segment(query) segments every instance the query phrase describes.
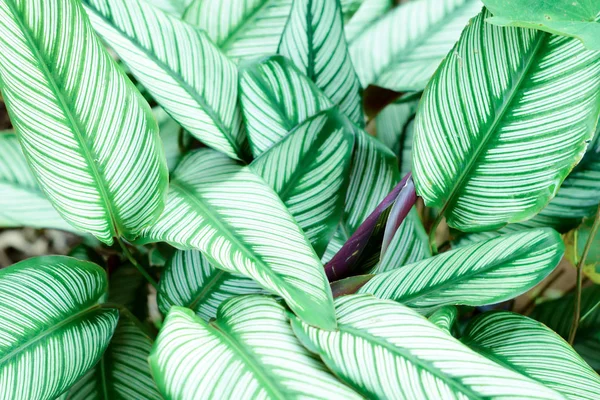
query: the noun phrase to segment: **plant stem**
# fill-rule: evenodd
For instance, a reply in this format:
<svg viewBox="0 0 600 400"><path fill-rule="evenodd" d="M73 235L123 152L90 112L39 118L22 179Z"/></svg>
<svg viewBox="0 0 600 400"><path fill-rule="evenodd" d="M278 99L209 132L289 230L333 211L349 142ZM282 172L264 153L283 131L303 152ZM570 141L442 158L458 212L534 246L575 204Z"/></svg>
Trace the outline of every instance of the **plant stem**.
<svg viewBox="0 0 600 400"><path fill-rule="evenodd" d="M569 344L573 344L580 321L581 305L582 279L582 270L599 227L600 227L600 206L599 206L595 216L594 222L591 229L590 234L586 242L582 255L577 264L577 278L575 298L575 306L572 325L569 335Z"/></svg>
<svg viewBox="0 0 600 400"><path fill-rule="evenodd" d="M120 237L116 237L117 241L122 249L123 252L131 264L135 266L138 270L151 285L156 289L158 289L158 283L149 274L138 262L133 256L127 247Z"/></svg>

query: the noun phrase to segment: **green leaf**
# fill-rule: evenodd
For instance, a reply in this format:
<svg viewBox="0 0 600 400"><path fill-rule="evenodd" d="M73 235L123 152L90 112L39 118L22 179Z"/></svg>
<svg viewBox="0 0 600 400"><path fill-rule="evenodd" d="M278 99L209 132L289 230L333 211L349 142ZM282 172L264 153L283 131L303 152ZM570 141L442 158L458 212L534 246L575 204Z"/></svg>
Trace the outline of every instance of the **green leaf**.
<svg viewBox="0 0 600 400"><path fill-rule="evenodd" d="M153 108L153 113L158 123L160 135L168 167L170 172L173 171L183 155L182 150L180 147L180 138L184 133L183 128L160 107Z"/></svg>
<svg viewBox="0 0 600 400"><path fill-rule="evenodd" d="M191 4L193 0L143 0L159 8L165 12L173 15L179 18L182 18L187 8Z"/></svg>
<svg viewBox="0 0 600 400"><path fill-rule="evenodd" d="M314 84L285 58L280 56L274 56L243 64L240 68L240 101L246 125L249 143L253 154L256 158L277 143L299 124L319 112L332 107L332 103Z"/></svg>
<svg viewBox="0 0 600 400"><path fill-rule="evenodd" d="M208 323L197 317L188 309L172 307L150 356L150 365L159 388L167 398L186 399L211 398L253 399L257 398L284 399L309 398L314 399L359 399L358 395L337 381L295 338L286 315L286 310L273 299L265 296L240 296L227 301L219 308L217 319Z"/></svg>
<svg viewBox="0 0 600 400"><path fill-rule="evenodd" d="M350 166L354 137L347 121L336 110L329 110L318 114L302 123L277 144L259 157L251 165L251 169L273 188L305 233L318 255L323 254L339 223L344 207L345 194L348 186Z"/></svg>
<svg viewBox="0 0 600 400"><path fill-rule="evenodd" d="M439 309L432 314L428 319L432 323L436 325L439 328L445 331L450 334L458 316L458 309L454 306L444 306Z"/></svg>
<svg viewBox="0 0 600 400"><path fill-rule="evenodd" d="M213 41L230 57L236 60L275 54L283 31L291 9L293 0L224 0L216 1L194 0L185 15L185 20L206 31Z"/></svg>
<svg viewBox="0 0 600 400"><path fill-rule="evenodd" d="M208 149L202 149L185 156L172 176L166 209L157 223L145 231L142 243L153 241L164 241L180 249L194 249L202 251L212 265L232 273L238 273L252 278L262 286L284 298L290 308L309 323L331 329L336 325L333 309L331 292L321 263L305 236L275 192L259 177L252 173L248 168L237 165L234 161Z"/></svg>
<svg viewBox="0 0 600 400"><path fill-rule="evenodd" d="M582 255L587 242L592 234L592 230L594 219L590 219L585 221L577 230L577 252L580 259ZM600 263L600 234L596 232L596 235L592 239L592 244L587 255L586 260L586 264L593 264Z"/></svg>
<svg viewBox="0 0 600 400"><path fill-rule="evenodd" d="M283 55L290 59L294 65L316 84L331 101L352 121L360 126L364 126L365 119L362 107L361 88L349 54L344 34L341 7L338 0L295 0L279 46L278 53Z"/></svg>
<svg viewBox="0 0 600 400"><path fill-rule="evenodd" d="M422 90L448 52L460 36L462 30L471 18L479 12L482 6L480 0L414 0L399 6L373 24L350 44L350 54L363 88L371 84L400 92L407 91Z"/></svg>
<svg viewBox="0 0 600 400"><path fill-rule="evenodd" d="M474 352L412 310L400 304L366 295L351 295L338 298L335 302L339 325L337 331L327 331L312 327L293 317L292 326L296 335L307 348L318 354L329 368L341 379L367 398L414 399L444 399L448 398L477 399L523 398L534 399L563 399L558 393L514 372L499 366L486 358Z"/></svg>
<svg viewBox="0 0 600 400"><path fill-rule="evenodd" d="M117 267L115 271L110 273L109 280L109 291L107 301L124 307L134 315L139 321L146 321L149 315L148 302L148 282L136 267L130 264L125 264Z"/></svg>
<svg viewBox="0 0 600 400"><path fill-rule="evenodd" d="M0 271L0 335L2 339L0 346L0 392L4 398L16 400L54 399L71 386L99 360L108 344L116 326L119 314L116 309L103 307L97 303L107 290L106 274L98 265L62 256L46 256L26 260Z"/></svg>
<svg viewBox="0 0 600 400"><path fill-rule="evenodd" d="M21 149L16 135L11 132L0 132L0 226L4 228L27 226L37 228L55 228L69 231L73 229L57 212L44 195L31 172Z"/></svg>
<svg viewBox="0 0 600 400"><path fill-rule="evenodd" d="M142 0L83 0L95 30L103 37L162 107L183 127L206 145L237 159L242 158L245 137L237 104L237 73L235 64L222 54L205 33L149 4Z"/></svg>
<svg viewBox="0 0 600 400"><path fill-rule="evenodd" d="M358 8L350 17L345 12L345 18L344 29L346 38L349 44L353 42L361 34L379 18L385 14L392 6L392 0L361 0ZM342 8L344 8L344 1L342 1Z"/></svg>
<svg viewBox="0 0 600 400"><path fill-rule="evenodd" d="M257 283L242 275L230 273L213 267L199 251L177 251L169 261L161 277L157 296L157 300L160 311L166 315L172 306L179 306L191 309L200 317L206 321L216 317L219 305L226 300L237 295L262 293L263 291Z"/></svg>
<svg viewBox="0 0 600 400"><path fill-rule="evenodd" d="M592 400L600 398L600 378L575 352L567 342L544 325L530 318L510 312L501 311L483 314L472 320L467 327L461 341L475 351L497 363L505 367L539 382L545 386L553 389L562 394L569 399L587 399Z"/></svg>
<svg viewBox="0 0 600 400"><path fill-rule="evenodd" d="M0 85L12 123L17 133L27 160L41 188L62 217L79 230L91 233L107 244L112 244L114 236L135 237L144 227L154 222L163 208L167 185L167 170L156 123L146 102L111 57L94 34L79 2L74 0L5 0L0 5Z"/></svg>
<svg viewBox="0 0 600 400"><path fill-rule="evenodd" d="M518 28L503 28L484 23L489 14L485 9L464 31L458 43L441 65L424 92L415 121L414 166L415 183L427 206L441 208L449 226L465 231L498 229L510 222L521 222L538 213L554 196L563 180L584 154L587 144L593 136L600 109L600 53L588 51L574 39L552 36L546 33Z"/></svg>
<svg viewBox="0 0 600 400"><path fill-rule="evenodd" d="M596 0L580 0L576 1L570 0L521 0L517 1L511 0L483 0L487 7L494 15L485 21L500 26L511 26L541 30L549 33L571 37L581 40L586 47L591 50L600 50L600 23L598 19L600 15L600 3Z"/></svg>
<svg viewBox="0 0 600 400"><path fill-rule="evenodd" d="M551 229L537 229L500 237L450 251L431 258L384 273L377 275L360 289L358 293L369 293L383 299L392 299L411 307L426 311L445 305L460 305L479 306L497 303L511 299L529 290L551 273L559 262L564 252L564 245L559 234Z"/></svg>
<svg viewBox="0 0 600 400"><path fill-rule="evenodd" d="M110 343L99 362L81 379L70 389L66 399L75 400L115 399L126 400L158 400L162 399L151 376L148 359L153 342L138 325L134 318L123 312Z"/></svg>

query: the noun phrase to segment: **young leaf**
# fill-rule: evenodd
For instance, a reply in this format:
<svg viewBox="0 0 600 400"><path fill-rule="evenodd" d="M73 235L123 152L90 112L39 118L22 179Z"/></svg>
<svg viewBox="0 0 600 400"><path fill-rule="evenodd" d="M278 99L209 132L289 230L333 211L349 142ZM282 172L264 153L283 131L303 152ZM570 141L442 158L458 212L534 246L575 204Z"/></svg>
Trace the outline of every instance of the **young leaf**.
<svg viewBox="0 0 600 400"><path fill-rule="evenodd" d="M252 58L260 56L275 54L283 31L291 9L293 0L222 0L216 1L194 0L186 12L185 20L206 31L213 41L230 57L236 60Z"/></svg>
<svg viewBox="0 0 600 400"><path fill-rule="evenodd" d="M0 392L4 398L17 400L52 399L60 395L83 375L99 360L108 344L116 326L119 314L116 309L102 307L97 303L107 290L106 274L98 265L62 256L46 256L26 260L0 271L0 335L2 339L0 346Z"/></svg>
<svg viewBox="0 0 600 400"><path fill-rule="evenodd" d="M347 121L335 109L319 113L302 123L277 144L259 157L250 166L253 171L264 179L277 193L307 236L317 254L321 256L335 231L343 212L345 195L347 188L354 137Z"/></svg>
<svg viewBox="0 0 600 400"><path fill-rule="evenodd" d="M232 273L239 273L255 280L262 286L284 298L290 308L309 323L331 330L336 325L333 309L331 292L321 263L305 236L274 191L259 177L254 174L246 167L241 167L233 161L209 149L202 149L188 155L179 165L172 177L166 209L156 224L145 231L142 242L164 241L181 249L194 249L202 251L212 265Z"/></svg>
<svg viewBox="0 0 600 400"><path fill-rule="evenodd" d="M462 305L479 306L498 303L515 297L530 289L551 273L559 262L564 252L564 245L559 234L551 229L537 229L500 237L460 248L386 273L378 274L360 289L358 293L369 293L383 299L392 299L411 307L426 311L445 305Z"/></svg>
<svg viewBox="0 0 600 400"><path fill-rule="evenodd" d="M428 320L439 328L445 331L450 334L458 316L458 309L454 306L444 306L439 309L432 314L428 319Z"/></svg>
<svg viewBox="0 0 600 400"><path fill-rule="evenodd" d="M349 44L353 42L361 34L379 18L385 14L392 6L392 0L361 0L358 9L349 16L345 13L345 17L344 30L346 38ZM344 1L342 1L342 6L344 9Z"/></svg>
<svg viewBox="0 0 600 400"><path fill-rule="evenodd" d="M238 295L262 293L263 291L257 283L242 275L234 274L215 268L209 264L208 260L199 251L177 251L169 261L161 277L157 296L157 300L160 311L166 315L172 306L179 306L191 309L200 317L206 321L216 317L218 308L221 303L230 298Z"/></svg>
<svg viewBox="0 0 600 400"><path fill-rule="evenodd" d="M319 355L328 367L341 379L367 398L414 399L499 399L504 398L563 399L558 393L532 380L496 364L471 350L412 310L400 304L364 295L352 295L338 298L335 303L339 323L337 331L327 331L312 327L292 316L292 327L295 334L306 347Z"/></svg>
<svg viewBox="0 0 600 400"><path fill-rule="evenodd" d="M136 77L168 113L193 135L208 146L237 159L243 156L244 133L241 124L241 116L237 106L237 73L235 64L225 57L211 41L205 33L149 4L142 0L82 0L96 31L105 39L131 70Z"/></svg>
<svg viewBox="0 0 600 400"><path fill-rule="evenodd" d="M217 319L207 323L193 314L190 310L174 306L167 317L150 357L150 365L159 388L167 398L186 399L211 398L252 399L258 398L287 399L313 398L318 399L359 399L358 395L335 379L295 338L286 315L286 310L273 299L265 296L240 296L227 301L219 308Z"/></svg>
<svg viewBox="0 0 600 400"><path fill-rule="evenodd" d="M257 157L278 142L299 124L317 113L333 106L330 100L305 76L287 60L280 56L273 56L242 65L240 69L240 101L246 126L249 142L253 155Z"/></svg>
<svg viewBox="0 0 600 400"><path fill-rule="evenodd" d="M497 229L511 222L526 220L540 211L554 195L569 172L582 157L588 142L593 136L600 109L600 54L586 50L574 39L552 36L546 33L518 28L500 28L484 22L490 13L484 10L464 31L458 43L441 65L423 95L415 122L414 161L415 183L427 206L441 208L449 226L465 231Z"/></svg>
<svg viewBox="0 0 600 400"><path fill-rule="evenodd" d="M52 205L43 194L29 168L18 142L17 136L11 132L0 132L0 228L27 226L37 228L52 228L66 230L73 230L73 227L60 217Z"/></svg>
<svg viewBox="0 0 600 400"><path fill-rule="evenodd" d="M400 92L418 90L422 90L441 62L459 37L462 30L471 18L481 10L482 5L479 0L415 0L399 6L372 25L350 44L350 54L363 88L371 84Z"/></svg>
<svg viewBox="0 0 600 400"><path fill-rule="evenodd" d="M348 118L359 126L364 126L364 118L360 88L360 84L349 55L344 35L341 8L338 0L295 0L279 46L278 53L287 57L309 78L313 81L316 85Z"/></svg>
<svg viewBox="0 0 600 400"><path fill-rule="evenodd" d="M0 3L0 85L7 107L27 160L41 188L62 217L79 230L91 233L107 244L112 244L114 236L135 237L144 227L154 222L162 210L167 186L167 170L156 123L146 102L105 50L93 32L81 5L75 0L7 0Z"/></svg>
<svg viewBox="0 0 600 400"><path fill-rule="evenodd" d="M600 15L600 3L596 0L581 0L577 1L565 0L542 1L536 0L521 0L517 2L513 0L483 0L486 6L494 15L485 21L500 26L511 26L542 30L554 34L578 38L590 50L600 50L600 23L598 19Z"/></svg>
<svg viewBox="0 0 600 400"><path fill-rule="evenodd" d="M483 314L472 320L467 327L461 341L475 351L505 367L539 382L545 386L553 389L562 394L569 399L587 399L592 400L600 398L600 377L577 355L573 349L565 340L542 324L525 316L509 312L501 311Z"/></svg>
<svg viewBox="0 0 600 400"><path fill-rule="evenodd" d="M100 361L79 380L68 392L67 399L74 400L111 399L134 400L162 400L150 373L148 359L153 342L137 324L134 318L123 312L110 342Z"/></svg>

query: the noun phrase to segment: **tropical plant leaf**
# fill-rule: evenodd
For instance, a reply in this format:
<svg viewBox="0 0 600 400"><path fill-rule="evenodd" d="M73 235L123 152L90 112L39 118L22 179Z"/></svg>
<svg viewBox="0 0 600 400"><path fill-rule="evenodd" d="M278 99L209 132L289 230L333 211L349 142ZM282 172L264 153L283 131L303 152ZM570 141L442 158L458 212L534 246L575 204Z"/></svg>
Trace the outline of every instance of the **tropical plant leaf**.
<svg viewBox="0 0 600 400"><path fill-rule="evenodd" d="M428 311L444 305L462 305L479 306L499 303L515 297L530 289L552 272L560 260L564 252L564 245L559 234L547 228L527 231L488 240L447 252L420 262L377 275L360 289L358 293L369 293L383 299L391 299L422 311Z"/></svg>
<svg viewBox="0 0 600 400"><path fill-rule="evenodd" d="M386 13L392 6L392 0L364 0L357 2L361 4L351 16L347 13L344 14L345 18L344 29L346 38L349 44L353 41L378 19ZM344 1L342 1L342 7L344 10Z"/></svg>
<svg viewBox="0 0 600 400"><path fill-rule="evenodd" d="M273 56L242 65L240 69L240 101L244 117L249 142L253 155L257 157L278 142L299 124L317 113L333 106L331 102L312 82L287 60L281 56Z"/></svg>
<svg viewBox="0 0 600 400"><path fill-rule="evenodd" d="M575 352L567 342L544 325L530 318L514 313L502 311L492 312L478 316L470 322L460 340L475 351L503 366L539 382L545 386L553 389L569 399L587 399L592 400L600 398L600 378Z"/></svg>
<svg viewBox="0 0 600 400"><path fill-rule="evenodd" d="M461 399L493 399L510 398L563 399L558 393L512 371L499 366L486 358L474 352L412 310L400 304L378 299L367 295L351 295L338 298L335 302L339 325L337 331L327 331L312 327L292 316L293 332L307 348L318 354L328 367L343 381L367 398L415 399L419 398L434 399L456 398Z"/></svg>
<svg viewBox="0 0 600 400"><path fill-rule="evenodd" d="M415 0L399 6L373 24L362 34L350 43L350 54L363 88L371 84L400 92L418 90L422 90L448 52L460 36L461 32L470 19L481 10L482 4L479 0Z"/></svg>
<svg viewBox="0 0 600 400"><path fill-rule="evenodd" d="M243 152L245 136L241 122L241 114L237 106L237 73L235 64L222 54L205 33L149 4L142 0L83 0L95 30L105 39L157 101L177 122L206 145L237 159L243 158Z"/></svg>
<svg viewBox="0 0 600 400"><path fill-rule="evenodd" d="M44 195L31 172L21 149L16 135L11 132L0 132L0 226L4 228L27 226L37 228L53 228L65 230L73 230L73 227L63 220Z"/></svg>
<svg viewBox="0 0 600 400"><path fill-rule="evenodd" d="M180 146L186 142L181 140L185 138L185 134L183 128L160 107L153 108L153 113L158 123L160 135L169 171L173 171L183 155L182 150Z"/></svg>
<svg viewBox="0 0 600 400"><path fill-rule="evenodd" d="M450 334L458 316L458 309L454 306L445 306L440 308L431 315L428 320L439 328L445 331Z"/></svg>
<svg viewBox="0 0 600 400"><path fill-rule="evenodd" d="M151 354L150 361L151 369L159 387L166 397L179 399L220 398L250 399L261 398L295 399L300 398L331 399L352 399L361 397L335 379L295 338L286 315L286 310L273 299L265 296L240 296L227 301L219 308L217 319L208 323L197 317L188 309L177 307L171 309ZM195 379L186 379L192 375Z"/></svg>
<svg viewBox="0 0 600 400"><path fill-rule="evenodd" d="M121 311L121 317L110 342L100 361L90 370L69 390L67 399L72 400L116 399L129 400L158 400L162 399L152 378L147 360L153 343L152 339L145 334L135 319L126 312Z"/></svg>
<svg viewBox="0 0 600 400"><path fill-rule="evenodd" d="M123 265L118 266L115 271L111 271L109 277L109 291L107 301L113 304L117 304L126 308L136 318L141 321L145 321L149 315L148 302L148 297L149 293L148 286L148 282L140 272L132 265L128 263Z"/></svg>
<svg viewBox="0 0 600 400"><path fill-rule="evenodd" d="M157 296L157 300L160 311L166 315L172 306L179 306L191 309L200 317L206 321L216 317L218 308L221 303L230 298L239 295L263 293L261 287L254 281L242 275L230 273L213 267L199 251L177 251L169 261L161 277Z"/></svg>
<svg viewBox="0 0 600 400"><path fill-rule="evenodd" d="M336 110L332 109L315 115L299 125L277 144L259 157L251 165L251 169L265 180L277 193L299 225L303 229L317 254L321 257L334 233L343 213L345 196L349 181L350 165L354 141L354 135L346 120Z"/></svg>
<svg viewBox="0 0 600 400"><path fill-rule="evenodd" d="M165 12L173 15L179 18L182 18L187 8L191 4L193 0L143 0L159 8Z"/></svg>
<svg viewBox="0 0 600 400"><path fill-rule="evenodd" d="M339 0L295 0L279 46L278 53L284 55L294 63L296 67L315 83L318 88L353 122L360 126L364 126L365 122L362 107L361 88L349 54L344 34L341 8Z"/></svg>
<svg viewBox="0 0 600 400"><path fill-rule="evenodd" d="M583 155L587 144L593 135L600 110L600 53L588 51L574 39L552 36L546 33L518 28L503 28L484 23L489 14L485 9L464 31L458 43L441 65L423 95L415 122L414 165L415 183L427 206L441 208L450 226L465 231L479 231L499 228L510 222L520 222L538 213L551 199L568 173ZM490 43L483 52L477 43Z"/></svg>
<svg viewBox="0 0 600 400"><path fill-rule="evenodd" d="M0 87L27 160L41 188L62 217L79 230L91 233L107 244L111 244L115 236L133 237L157 218L163 207L167 184L167 170L156 123L146 102L105 50L93 32L79 2L72 0L5 0L0 6Z"/></svg>
<svg viewBox="0 0 600 400"><path fill-rule="evenodd" d="M107 290L106 273L95 264L62 256L46 256L26 260L0 271L0 335L2 339L0 346L0 392L4 398L18 400L54 399L64 392L100 359L111 338L119 317L118 310L101 306L98 302Z"/></svg>
<svg viewBox="0 0 600 400"><path fill-rule="evenodd" d="M325 264L331 260L335 255L342 248L344 244L348 239L345 234L340 225L334 234L332 238L328 244L324 253L321 259L322 263Z"/></svg>
<svg viewBox="0 0 600 400"><path fill-rule="evenodd" d="M588 219L581 224L581 225L577 230L577 246L576 251L579 259L581 259L585 249L586 243L590 240L590 236L594 234L593 229L594 219ZM600 263L600 234L595 231L595 236L591 239L592 243L587 254L586 260L586 264L596 264Z"/></svg>
<svg viewBox="0 0 600 400"><path fill-rule="evenodd" d="M172 176L166 210L156 224L145 231L142 243L154 241L164 241L180 249L194 249L202 251L211 265L233 273L238 273L252 278L265 288L283 297L291 309L310 323L332 329L335 325L331 292L321 263L305 236L276 194L263 180L248 169L209 149L202 149L185 156Z"/></svg>
<svg viewBox="0 0 600 400"><path fill-rule="evenodd" d="M294 0L228 0L214 1L194 0L186 12L185 20L206 31L213 41L230 57L236 60L275 54Z"/></svg>
<svg viewBox="0 0 600 400"><path fill-rule="evenodd" d="M404 175L411 171L412 167L412 153L414 126L414 118L418 104L418 100L400 104L391 104L384 108L376 117L376 137L398 156L399 162L400 175Z"/></svg>

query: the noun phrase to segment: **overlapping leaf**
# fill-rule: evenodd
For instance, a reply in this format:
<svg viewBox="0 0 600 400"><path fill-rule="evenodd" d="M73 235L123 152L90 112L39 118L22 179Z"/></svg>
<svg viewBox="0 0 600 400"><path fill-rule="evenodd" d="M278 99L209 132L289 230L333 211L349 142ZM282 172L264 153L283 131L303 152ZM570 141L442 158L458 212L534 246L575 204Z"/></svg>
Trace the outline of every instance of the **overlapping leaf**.
<svg viewBox="0 0 600 400"><path fill-rule="evenodd" d="M183 17L184 14L187 8L192 2L194 0L143 0L150 3L166 12L175 16L179 18Z"/></svg>
<svg viewBox="0 0 600 400"><path fill-rule="evenodd" d="M107 281L105 272L95 264L61 256L50 256L29 259L4 269L0 270L0 335L2 339L0 346L0 392L3 398L17 400L53 399L60 395L93 366L99 360L108 344L116 326L119 314L116 309L102 307L97 303L107 290Z"/></svg>
<svg viewBox="0 0 600 400"><path fill-rule="evenodd" d="M244 132L241 123L241 116L237 106L237 72L235 64L222 54L205 33L149 4L143 0L83 0L95 29L110 45L152 95L168 113L192 134L207 145L234 158L243 158Z"/></svg>
<svg viewBox="0 0 600 400"><path fill-rule="evenodd" d="M247 167L241 167L233 161L209 149L202 149L188 155L179 165L172 177L166 209L156 224L145 231L141 242L164 241L181 249L194 249L202 251L212 265L233 273L239 273L252 278L262 286L284 298L292 310L310 323L331 329L335 327L331 292L320 261L305 236L274 191L259 177L251 172Z"/></svg>
<svg viewBox="0 0 600 400"><path fill-rule="evenodd" d="M400 175L404 175L412 170L412 154L414 126L414 116L417 109L418 101L412 101L407 103L387 105L376 117L376 137L395 153L399 160Z"/></svg>
<svg viewBox="0 0 600 400"><path fill-rule="evenodd" d="M461 32L470 19L481 10L482 4L479 0L417 0L408 2L393 10L378 21L351 43L350 48L351 57L363 87L372 84L396 91L422 90L442 60L460 36Z"/></svg>
<svg viewBox="0 0 600 400"><path fill-rule="evenodd" d="M544 32L515 28L503 28L484 23L489 14L485 9L465 30L456 46L442 64L423 95L415 122L414 171L417 190L428 206L441 208L450 226L467 231L501 228L505 223L526 220L539 212L555 194L565 177L582 156L588 141L592 138L600 109L600 53L588 51L575 39L552 36Z"/></svg>
<svg viewBox="0 0 600 400"><path fill-rule="evenodd" d="M348 42L350 43L358 37L371 25L379 18L385 14L392 6L392 0L363 0L353 3L360 3L352 14L344 13L345 20L344 27L345 35ZM342 1L342 7L344 10L344 1Z"/></svg>
<svg viewBox="0 0 600 400"><path fill-rule="evenodd" d="M558 335L542 324L525 316L509 312L491 312L479 316L470 322L460 340L475 351L487 357L501 365L530 378L562 394L569 399L587 399L592 400L600 398L600 378L575 352L573 348Z"/></svg>
<svg viewBox="0 0 600 400"><path fill-rule="evenodd" d="M428 318L430 322L434 324L439 328L448 332L450 334L458 316L458 309L454 306L444 306L436 311Z"/></svg>
<svg viewBox="0 0 600 400"><path fill-rule="evenodd" d="M194 0L186 12L185 20L206 31L213 41L230 57L237 60L275 54L294 0L224 0L216 1Z"/></svg>
<svg viewBox="0 0 600 400"><path fill-rule="evenodd" d="M560 394L532 380L496 364L471 350L412 310L400 304L364 295L352 295L338 298L335 302L339 325L337 331L327 331L309 326L296 318L292 318L292 326L297 336L306 347L318 354L329 368L341 379L367 398L414 399L418 398L443 399L449 398L470 399L528 398L533 399L563 399Z"/></svg>
<svg viewBox="0 0 600 400"><path fill-rule="evenodd" d="M0 3L0 85L7 107L27 160L41 188L62 217L79 230L90 232L106 243L111 244L114 236L135 236L158 217L164 205L167 182L167 170L157 128L148 105L105 50L93 32L81 5L75 0L7 0Z"/></svg>
<svg viewBox="0 0 600 400"><path fill-rule="evenodd" d="M160 311L166 315L172 306L179 306L191 309L199 316L206 321L216 317L219 305L226 300L237 295L254 294L263 292L259 285L252 280L242 275L230 273L213 267L200 252L192 250L190 251L177 251L170 260L161 277L157 296L157 300Z"/></svg>
<svg viewBox="0 0 600 400"><path fill-rule="evenodd" d="M359 126L364 126L364 117L360 89L360 85L349 54L344 35L341 7L338 0L295 0L287 23L280 42L278 52L292 61L296 67L315 83L318 88L352 121Z"/></svg>
<svg viewBox="0 0 600 400"><path fill-rule="evenodd" d="M360 397L333 377L295 338L283 307L271 298L264 296L241 296L229 300L220 307L216 320L207 323L196 316L188 309L173 307L168 315L151 355L150 362L153 373L159 387L166 397L181 399L214 398L249 399L261 398L294 399L304 398L327 399L352 399Z"/></svg>
<svg viewBox="0 0 600 400"><path fill-rule="evenodd" d="M515 297L527 291L553 271L564 253L564 245L559 235L553 229L537 229L500 237L460 248L386 273L378 274L360 289L358 293L369 293L384 299L392 299L414 308L425 311L445 305L465 305L478 306L498 303Z"/></svg>
<svg viewBox="0 0 600 400"><path fill-rule="evenodd" d="M153 108L153 113L159 125L159 131L169 171L173 171L183 155L180 147L182 144L181 135L184 135L183 128L160 107Z"/></svg>

